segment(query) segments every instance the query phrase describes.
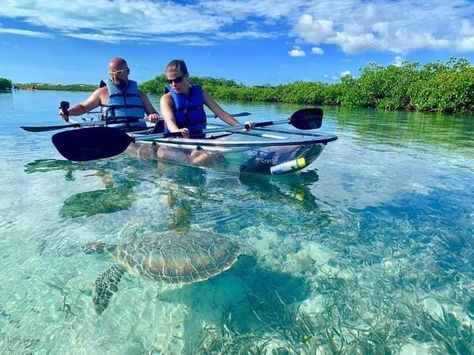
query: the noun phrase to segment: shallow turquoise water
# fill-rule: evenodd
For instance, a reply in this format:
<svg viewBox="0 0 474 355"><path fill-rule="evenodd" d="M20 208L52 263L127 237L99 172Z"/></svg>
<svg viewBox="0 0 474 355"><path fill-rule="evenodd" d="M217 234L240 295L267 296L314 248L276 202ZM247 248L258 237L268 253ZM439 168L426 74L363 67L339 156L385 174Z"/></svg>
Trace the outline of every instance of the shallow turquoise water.
<svg viewBox="0 0 474 355"><path fill-rule="evenodd" d="M0 94L0 270L0 353L211 353L264 352L291 353L371 352L416 353L465 353L474 352L474 263L473 246L474 198L474 119L326 108L322 131L338 134L339 140L329 144L315 164L298 174L282 177L250 177L140 160L124 155L108 160L77 164L64 161L51 144L50 133L27 133L18 128L21 124L34 125L58 124L57 109L60 100L75 102L86 97L84 93L22 91L14 94ZM104 314L96 315L92 301L93 281L114 261L105 255L85 255L80 245L95 240L118 244L150 231L182 230L191 235L196 230L225 234L239 244L243 254L233 268L208 281L178 287L125 275ZM283 119L300 107L276 105L244 105L222 104L230 112L250 111L254 120Z"/></svg>

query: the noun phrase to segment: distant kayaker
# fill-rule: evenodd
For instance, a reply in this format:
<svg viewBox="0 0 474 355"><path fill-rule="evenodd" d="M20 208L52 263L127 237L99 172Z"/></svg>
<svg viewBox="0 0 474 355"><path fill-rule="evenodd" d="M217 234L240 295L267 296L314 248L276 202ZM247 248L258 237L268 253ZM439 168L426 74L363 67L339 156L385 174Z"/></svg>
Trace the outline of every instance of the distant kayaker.
<svg viewBox="0 0 474 355"><path fill-rule="evenodd" d="M60 108L59 114L65 121L69 121L69 116L76 116L84 114L100 106L102 107L103 115L107 123L113 126L129 131L143 130L147 129L145 117L152 122L158 121L160 117L148 98L146 94L139 90L136 82L128 78L130 70L125 60L118 57L114 57L109 61L108 68L109 79L105 82L106 86L101 86L91 93L91 94L86 100L67 109Z"/></svg>

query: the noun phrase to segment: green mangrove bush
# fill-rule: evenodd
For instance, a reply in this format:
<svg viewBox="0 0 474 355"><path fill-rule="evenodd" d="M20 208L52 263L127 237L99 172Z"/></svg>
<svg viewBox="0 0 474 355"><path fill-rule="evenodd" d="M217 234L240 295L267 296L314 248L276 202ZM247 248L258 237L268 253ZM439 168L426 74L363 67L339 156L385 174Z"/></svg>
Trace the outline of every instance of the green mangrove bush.
<svg viewBox="0 0 474 355"><path fill-rule="evenodd" d="M423 64L405 62L399 65L382 66L375 64L370 64L361 70L359 78L349 75L342 77L340 83L329 83L297 81L292 83L274 86L267 85L261 86L247 86L231 80L206 77L191 77L191 82L202 84L215 98L226 100L293 103L311 106L316 105L337 105L349 107L372 108L387 110L409 110L425 112L454 113L474 113L474 69L466 59L451 58L447 63L438 62ZM162 75L140 85L143 91L150 93L161 94L166 83L166 78Z"/></svg>
<svg viewBox="0 0 474 355"><path fill-rule="evenodd" d="M0 76L0 90L9 90L12 86L12 82L9 80L5 78L1 78Z"/></svg>

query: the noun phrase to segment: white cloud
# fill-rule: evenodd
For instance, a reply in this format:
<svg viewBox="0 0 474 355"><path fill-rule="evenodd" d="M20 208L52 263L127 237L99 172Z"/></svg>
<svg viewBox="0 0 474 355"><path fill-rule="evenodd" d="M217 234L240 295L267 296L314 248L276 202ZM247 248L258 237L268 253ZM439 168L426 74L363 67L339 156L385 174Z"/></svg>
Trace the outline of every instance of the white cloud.
<svg viewBox="0 0 474 355"><path fill-rule="evenodd" d="M8 34L25 36L32 37L44 38L48 38L52 37L50 34L36 31L27 30L12 28L8 28L0 27L0 34Z"/></svg>
<svg viewBox="0 0 474 355"><path fill-rule="evenodd" d="M291 57L301 57L306 56L306 53L297 46L295 46L292 50L288 52Z"/></svg>
<svg viewBox="0 0 474 355"><path fill-rule="evenodd" d="M342 72L340 75L341 78L345 76L352 75L350 70L345 70L347 71Z"/></svg>
<svg viewBox="0 0 474 355"><path fill-rule="evenodd" d="M360 53L368 51L375 51L384 49L383 43L382 43L371 33L366 33L355 35L350 34L346 33L338 33L333 39L333 43L339 45L345 53L352 54Z"/></svg>
<svg viewBox="0 0 474 355"><path fill-rule="evenodd" d="M303 14L299 19L295 27L295 30L299 37L306 41L310 43L315 44L323 43L327 41L335 35L333 28L333 22L330 20L314 19L311 15L307 14Z"/></svg>
<svg viewBox="0 0 474 355"><path fill-rule="evenodd" d="M466 19L461 21L461 26L460 33L465 36L474 36L474 24L469 20Z"/></svg>
<svg viewBox="0 0 474 355"><path fill-rule="evenodd" d="M154 37L164 37L169 35L174 42L184 42L189 34L203 36L200 42L208 41L210 37L208 33L215 33L233 19L203 12L199 5L183 5L171 3L158 3L148 0L137 0L133 1L121 0L112 1L106 0L96 0L92 2L87 0L51 1L4 0L0 9L0 17L19 19L27 26L52 30L61 35L97 41L116 42L135 41L139 39L143 41L154 41Z"/></svg>
<svg viewBox="0 0 474 355"><path fill-rule="evenodd" d="M9 19L9 29L0 27L3 33L40 37L49 36L53 33L57 36L69 36L86 40L109 42L139 41L144 42L175 42L187 45L212 45L227 40L257 40L271 38L291 41L301 47L297 54L305 51L305 46L318 48L324 44L338 46L346 53L351 54L372 51L388 51L399 54L420 50L444 50L474 51L474 6L471 0L434 0L423 2L412 0L397 1L381 0L370 2L363 0L320 0L316 1L298 0L198 0L192 1L118 0L57 0L53 1L27 0L3 0L0 9L0 18Z"/></svg>
<svg viewBox="0 0 474 355"><path fill-rule="evenodd" d="M311 53L316 55L320 55L324 54L324 50L318 47L314 47L311 49Z"/></svg>
<svg viewBox="0 0 474 355"><path fill-rule="evenodd" d="M246 39L244 38L251 39L263 39L274 38L278 37L278 34L270 32L269 33L254 31L245 31L245 32L223 33L217 34L216 36L221 39L227 40Z"/></svg>
<svg viewBox="0 0 474 355"><path fill-rule="evenodd" d="M398 40L398 47L392 49L394 52L399 53L408 52L420 49L448 49L453 47L453 43L446 38L437 38L432 35L428 33L420 32L416 33L412 33L404 29L399 29L395 34L395 36Z"/></svg>
<svg viewBox="0 0 474 355"><path fill-rule="evenodd" d="M375 22L371 27L373 31L374 32L379 35L379 36L384 37L388 36L390 33L390 24L387 22Z"/></svg>
<svg viewBox="0 0 474 355"><path fill-rule="evenodd" d="M457 49L464 52L473 52L474 50L474 35L473 37L465 38L462 39L457 45Z"/></svg>
<svg viewBox="0 0 474 355"><path fill-rule="evenodd" d="M300 13L307 7L308 0L247 0L243 1L227 0L201 0L196 2L202 7L204 11L208 13L219 14L224 17L229 17L239 19L246 19L250 17L259 17L266 21L279 20L289 18Z"/></svg>
<svg viewBox="0 0 474 355"><path fill-rule="evenodd" d="M435 0L423 3L412 0L402 1L380 0L376 2L368 3L362 0L341 0L332 2L320 1L308 7L295 23L294 30L297 40L311 45L330 44L338 46L346 53L351 54L372 51L390 51L396 53L407 53L413 51L426 49L431 50L460 50L469 51L473 50L471 38L474 34L473 20L474 16L474 6L471 0L452 0L448 2L443 0ZM399 14L410 14L404 17Z"/></svg>

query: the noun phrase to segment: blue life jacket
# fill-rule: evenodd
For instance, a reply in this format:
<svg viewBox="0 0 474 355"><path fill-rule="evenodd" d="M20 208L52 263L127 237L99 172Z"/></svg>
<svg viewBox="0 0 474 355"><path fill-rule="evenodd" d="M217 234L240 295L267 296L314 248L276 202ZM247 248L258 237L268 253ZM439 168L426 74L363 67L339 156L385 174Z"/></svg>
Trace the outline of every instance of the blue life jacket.
<svg viewBox="0 0 474 355"><path fill-rule="evenodd" d="M114 127L123 128L126 130L131 130L146 129L146 123L144 118L145 112L144 104L139 94L137 83L135 81L129 80L127 88L122 90L113 85L112 81L109 78L106 83L109 94L109 98L106 105L104 106L105 112L105 117L107 124L118 124Z"/></svg>
<svg viewBox="0 0 474 355"><path fill-rule="evenodd" d="M180 128L188 128L193 139L194 138L203 138L206 136L201 132L206 128L207 120L203 105L204 105L203 90L200 85L191 85L189 95L186 95L182 93L178 93L169 86L165 87L165 92L170 92L174 103L174 115L176 124ZM165 126L165 133L169 132L168 128Z"/></svg>

